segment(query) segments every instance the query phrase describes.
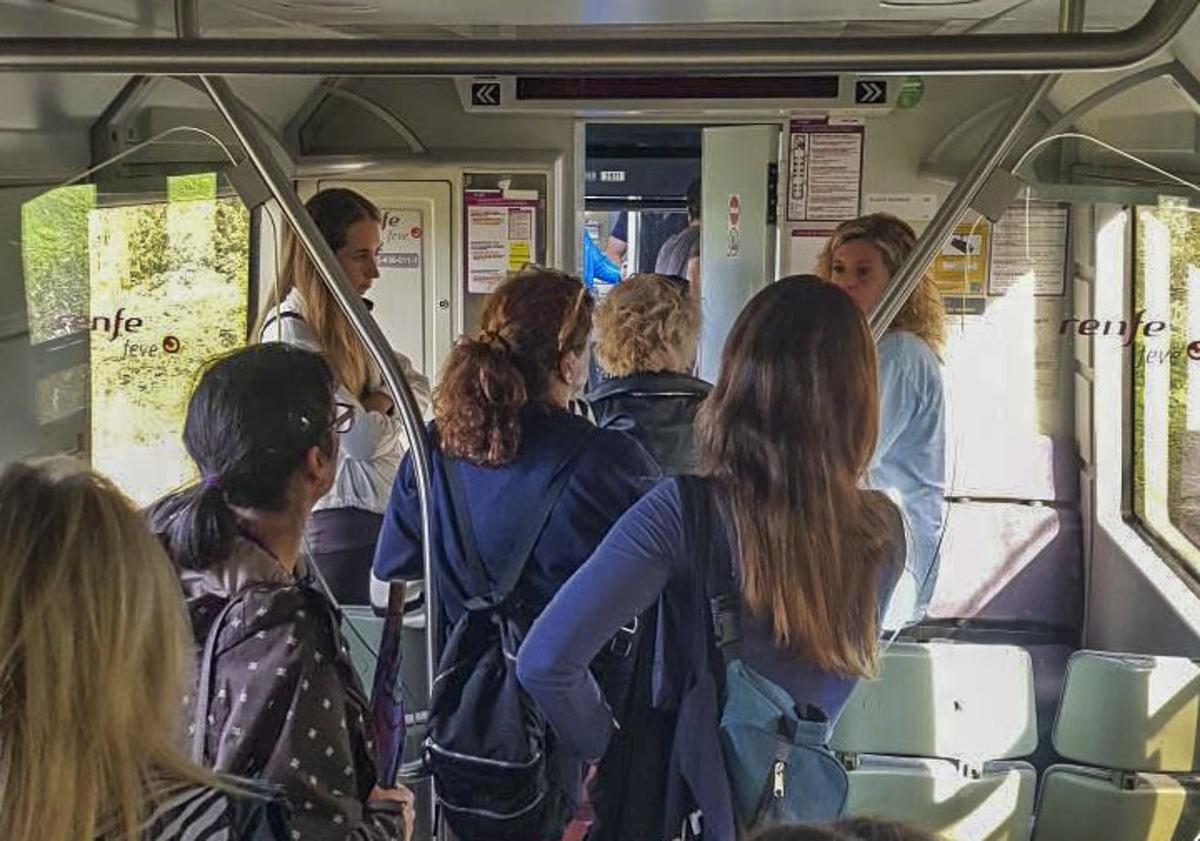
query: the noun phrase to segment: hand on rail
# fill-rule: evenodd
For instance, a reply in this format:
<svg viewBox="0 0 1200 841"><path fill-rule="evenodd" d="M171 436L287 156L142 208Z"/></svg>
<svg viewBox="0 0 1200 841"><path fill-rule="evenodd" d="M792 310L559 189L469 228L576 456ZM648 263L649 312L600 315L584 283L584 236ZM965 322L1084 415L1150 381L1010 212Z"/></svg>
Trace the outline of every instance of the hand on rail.
<svg viewBox="0 0 1200 841"><path fill-rule="evenodd" d="M395 803L400 805L404 826L404 833L402 841L410 841L415 826L415 796L411 790L402 785L395 788L386 789L375 786L369 797L369 801Z"/></svg>
<svg viewBox="0 0 1200 841"><path fill-rule="evenodd" d="M366 410L377 412L388 415L392 414L394 410L394 402L390 396L384 392L371 392L361 399L361 403Z"/></svg>

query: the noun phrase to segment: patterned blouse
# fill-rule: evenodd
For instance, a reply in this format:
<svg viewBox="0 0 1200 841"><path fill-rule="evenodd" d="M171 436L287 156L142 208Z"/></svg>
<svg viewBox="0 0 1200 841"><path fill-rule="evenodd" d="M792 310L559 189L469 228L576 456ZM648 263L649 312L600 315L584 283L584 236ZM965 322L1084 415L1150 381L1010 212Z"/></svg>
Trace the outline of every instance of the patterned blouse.
<svg viewBox="0 0 1200 841"><path fill-rule="evenodd" d="M281 789L291 809L291 837L297 841L312 839L390 840L404 838L400 804L367 802L375 782L374 747L369 703L353 667L331 602L306 582L303 567L291 576L271 555L252 541L239 537L229 558L202 572L181 571L197 648L201 652L215 619L234 596L239 600L219 628L210 688L204 762L219 772L265 781Z"/></svg>

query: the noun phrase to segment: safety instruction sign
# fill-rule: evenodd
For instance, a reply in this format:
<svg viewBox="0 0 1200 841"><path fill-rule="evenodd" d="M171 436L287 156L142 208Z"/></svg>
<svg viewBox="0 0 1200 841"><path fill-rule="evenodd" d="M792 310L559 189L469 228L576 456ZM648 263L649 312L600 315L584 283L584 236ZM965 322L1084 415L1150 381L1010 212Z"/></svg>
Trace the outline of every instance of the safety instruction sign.
<svg viewBox="0 0 1200 841"><path fill-rule="evenodd" d="M1068 238L1070 206L1054 202L1030 201L1015 204L1008 208L994 227L988 295L1002 296L1017 288L1028 287L1034 296L1064 296L1067 270Z"/></svg>
<svg viewBox="0 0 1200 841"><path fill-rule="evenodd" d="M932 264L931 272L941 292L946 312L950 314L982 314L986 307L988 259L991 232L987 220L981 220L977 223L959 223Z"/></svg>
<svg viewBox="0 0 1200 841"><path fill-rule="evenodd" d="M538 199L512 195L500 190L469 190L465 192L466 222L466 260L467 292L490 294L508 274L533 260L538 248L536 243Z"/></svg>
<svg viewBox="0 0 1200 841"><path fill-rule="evenodd" d="M797 117L789 121L788 151L787 220L792 221L843 221L859 216L865 129L860 119L821 117Z"/></svg>

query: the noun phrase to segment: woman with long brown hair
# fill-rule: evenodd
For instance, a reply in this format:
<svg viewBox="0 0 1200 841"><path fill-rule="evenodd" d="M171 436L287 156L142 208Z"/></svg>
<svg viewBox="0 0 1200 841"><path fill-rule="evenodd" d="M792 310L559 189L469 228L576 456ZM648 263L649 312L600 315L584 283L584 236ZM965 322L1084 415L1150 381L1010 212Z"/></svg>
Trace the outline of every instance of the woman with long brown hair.
<svg viewBox="0 0 1200 841"><path fill-rule="evenodd" d="M658 468L636 440L618 431L599 429L566 409L585 379L593 302L579 278L533 266L510 277L487 299L479 331L461 338L446 360L435 396L432 438L433 540L440 614L447 628L462 620L471 601L486 596L520 566L524 569L511 596L531 621L595 549L609 529L658 477ZM375 559L374 575L381 580L422 578L422 528L413 465L407 456L394 485ZM562 814L569 814L579 791L578 765L566 762L556 777ZM556 837L562 826L551 826L540 838ZM480 581L478 566L489 581ZM459 529L455 512L465 521Z"/></svg>
<svg viewBox="0 0 1200 841"><path fill-rule="evenodd" d="M289 228L284 240L284 258L278 281L271 289L253 335L260 341L283 341L324 355L338 383L337 400L351 407L355 418L351 430L341 435L334 486L316 505L305 536L310 556L339 603L362 604L369 603L370 567L388 493L404 451L401 424L377 366L334 299L300 241ZM382 213L363 195L342 187L319 191L305 205L359 296L365 296L380 274L376 257L381 245ZM399 352L396 357L423 408L428 405L429 384Z"/></svg>
<svg viewBox="0 0 1200 841"><path fill-rule="evenodd" d="M869 486L894 494L904 510L911 529L912 544L904 576L886 621L890 628L921 621L935 590L943 519L945 480L945 412L944 387L940 366L945 344L945 312L936 282L929 274L925 275L878 344L880 427L868 478ZM906 222L888 214L876 213L842 223L829 238L819 258L818 274L845 290L864 313L869 315L916 244L916 234Z"/></svg>
<svg viewBox="0 0 1200 841"><path fill-rule="evenodd" d="M706 580L702 553L726 556L737 582L742 606L740 657L747 666L788 693L800 710L814 708L834 722L856 681L874 670L880 617L903 563L904 545L900 512L881 494L859 488L874 446L877 423L876 362L871 338L863 317L846 294L812 276L786 278L757 293L737 320L725 346L719 380L699 416L703 476L694 485L717 512L716 539L704 546L695 512L686 511L682 480L665 480L624 515L593 556L559 592L522 645L518 663L519 677L562 739L589 760L603 756L617 727L587 666L620 626L665 595L659 618L655 696L684 693L697 682L696 640L712 632L677 602ZM704 839L733 839L733 816L709 779L722 765L715 720L679 724L671 750L671 773L682 773L704 817ZM663 811L676 832L689 807L671 800ZM655 784L654 775L636 766L627 773L643 790Z"/></svg>

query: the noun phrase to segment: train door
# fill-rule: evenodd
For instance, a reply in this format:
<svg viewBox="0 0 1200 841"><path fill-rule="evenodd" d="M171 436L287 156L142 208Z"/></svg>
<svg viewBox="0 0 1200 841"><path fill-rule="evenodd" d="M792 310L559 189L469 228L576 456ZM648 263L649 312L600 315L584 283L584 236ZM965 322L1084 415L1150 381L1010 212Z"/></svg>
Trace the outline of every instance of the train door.
<svg viewBox="0 0 1200 841"><path fill-rule="evenodd" d="M447 181L388 181L382 180L342 181L325 180L317 182L317 189L344 187L358 191L377 205L383 214L383 241L378 260L379 276L368 296L374 303L373 314L394 348L409 358L416 369L432 379L449 349L453 339L451 205L451 184Z"/></svg>
<svg viewBox="0 0 1200 841"><path fill-rule="evenodd" d="M725 338L745 303L776 276L776 192L779 128L776 124L704 128L702 143L702 190L700 284L703 322L699 356L700 377L715 383Z"/></svg>

